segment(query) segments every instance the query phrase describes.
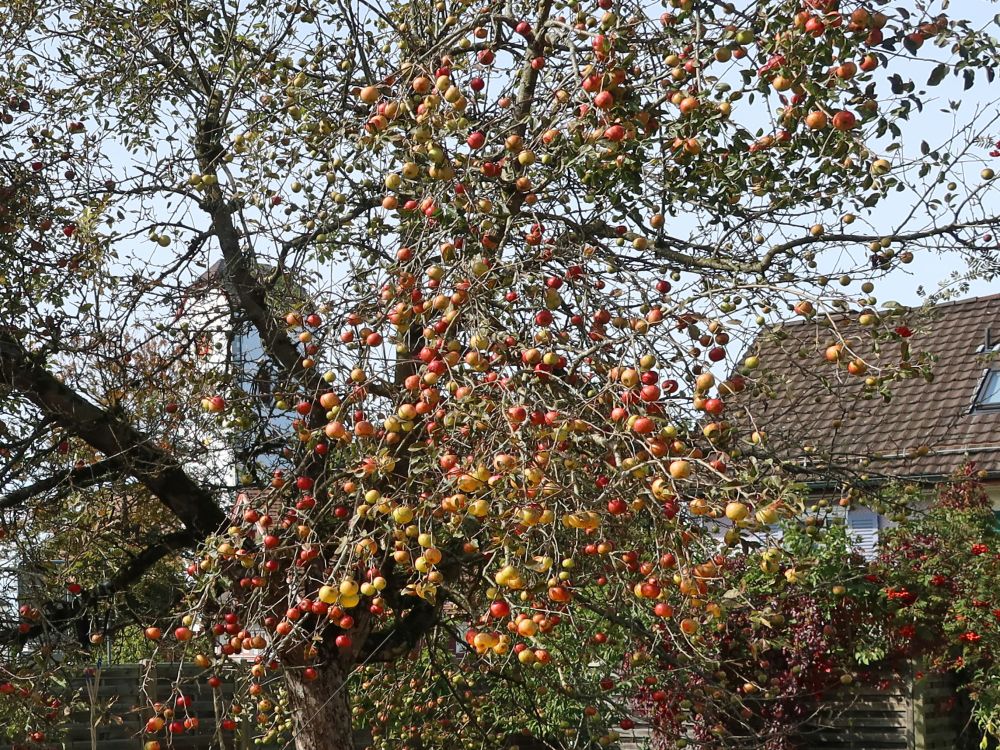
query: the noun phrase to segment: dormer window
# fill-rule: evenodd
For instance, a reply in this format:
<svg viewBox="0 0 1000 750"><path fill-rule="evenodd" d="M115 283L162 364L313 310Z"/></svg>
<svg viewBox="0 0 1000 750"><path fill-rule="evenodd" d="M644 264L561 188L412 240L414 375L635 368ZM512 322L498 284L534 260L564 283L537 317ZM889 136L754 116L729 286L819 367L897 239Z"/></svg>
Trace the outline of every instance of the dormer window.
<svg viewBox="0 0 1000 750"><path fill-rule="evenodd" d="M993 330L991 328L987 328L985 334L985 342L977 348L976 353L980 355L995 353L1000 353L1000 339L995 338Z"/></svg>
<svg viewBox="0 0 1000 750"><path fill-rule="evenodd" d="M1000 369L989 369L985 371L979 386L973 406L973 410L1000 410Z"/></svg>

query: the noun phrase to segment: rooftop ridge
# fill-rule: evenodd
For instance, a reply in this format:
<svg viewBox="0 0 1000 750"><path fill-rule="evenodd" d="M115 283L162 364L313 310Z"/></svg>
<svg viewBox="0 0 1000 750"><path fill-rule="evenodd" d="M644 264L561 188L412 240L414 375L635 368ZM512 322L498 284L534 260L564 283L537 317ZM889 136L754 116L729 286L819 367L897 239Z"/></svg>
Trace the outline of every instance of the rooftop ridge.
<svg viewBox="0 0 1000 750"><path fill-rule="evenodd" d="M920 305L898 305L899 308L910 312L924 309L931 310L937 310L962 305L987 302L994 300L1000 300L1000 292L992 294L977 296L931 304L927 303ZM820 317L818 313L814 318L790 318L774 324L773 329L796 326L814 322L816 317ZM842 311L823 316L837 318L848 317L851 313Z"/></svg>

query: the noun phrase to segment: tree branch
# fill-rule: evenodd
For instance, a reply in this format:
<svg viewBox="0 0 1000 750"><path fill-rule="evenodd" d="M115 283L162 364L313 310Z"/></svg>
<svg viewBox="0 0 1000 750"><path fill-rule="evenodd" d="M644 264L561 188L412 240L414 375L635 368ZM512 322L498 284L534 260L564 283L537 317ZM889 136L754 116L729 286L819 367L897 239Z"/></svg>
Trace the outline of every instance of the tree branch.
<svg viewBox="0 0 1000 750"><path fill-rule="evenodd" d="M254 260L252 251L244 252L240 246L240 235L233 220L233 209L226 201L218 183L206 187L206 200L202 205L211 217L214 234L219 242L224 262L223 275L238 304L260 335L265 350L288 374L298 370L302 374L300 353L269 309L262 284L255 278L253 272ZM210 101L206 115L197 123L196 148L199 166L204 174L216 175L216 166L225 152L222 142L223 129L221 121L221 98L217 93Z"/></svg>
<svg viewBox="0 0 1000 750"><path fill-rule="evenodd" d="M85 466L68 469L36 482L8 493L0 498L0 510L8 509L21 504L33 498L63 485L67 485L67 489L80 489L98 483L108 475L122 467L122 462L118 457L101 460Z"/></svg>
<svg viewBox="0 0 1000 750"><path fill-rule="evenodd" d="M0 644L18 643L22 644L52 630L62 630L96 607L100 602L128 588L141 578L150 568L169 554L180 551L198 542L199 536L189 528L168 535L143 549L109 579L80 595L70 602L48 603L44 610L44 619L23 632L17 627L0 634Z"/></svg>
<svg viewBox="0 0 1000 750"><path fill-rule="evenodd" d="M226 522L226 516L217 504L212 494L189 477L173 457L155 445L151 439L128 423L91 403L59 380L9 332L0 332L0 383L7 385L22 394L46 415L69 432L77 435L93 447L121 464L121 468L137 479L180 519L191 532L202 538L214 533Z"/></svg>
<svg viewBox="0 0 1000 750"><path fill-rule="evenodd" d="M389 662L394 661L404 656L415 647L423 637L438 621L439 607L422 599L417 599L410 611L390 627L382 630L372 632L367 638L359 653L358 661L362 663Z"/></svg>

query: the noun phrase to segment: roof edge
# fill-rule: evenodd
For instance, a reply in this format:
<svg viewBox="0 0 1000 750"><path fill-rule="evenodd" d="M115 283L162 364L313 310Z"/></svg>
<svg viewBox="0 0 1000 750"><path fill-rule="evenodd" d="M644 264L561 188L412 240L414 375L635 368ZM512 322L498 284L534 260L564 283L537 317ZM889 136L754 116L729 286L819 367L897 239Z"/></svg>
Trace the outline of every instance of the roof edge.
<svg viewBox="0 0 1000 750"><path fill-rule="evenodd" d="M996 299L1000 299L1000 293L992 294L947 301L935 304L928 304L916 306L910 305L899 305L899 309L903 309L911 312L923 309L925 307L929 310L936 310L954 306L985 302ZM791 318L780 321L772 327L777 329L809 324L815 321L815 317L806 318ZM833 314L836 316L849 316L850 312L840 312Z"/></svg>

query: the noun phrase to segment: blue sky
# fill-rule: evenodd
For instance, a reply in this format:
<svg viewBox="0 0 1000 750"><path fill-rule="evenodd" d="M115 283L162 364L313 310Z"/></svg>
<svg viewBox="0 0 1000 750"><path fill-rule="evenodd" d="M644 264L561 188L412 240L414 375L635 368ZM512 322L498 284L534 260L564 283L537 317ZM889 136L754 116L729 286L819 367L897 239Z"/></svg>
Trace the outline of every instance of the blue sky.
<svg viewBox="0 0 1000 750"><path fill-rule="evenodd" d="M921 160L920 143L926 139L933 148L943 144L954 134L956 126L972 120L982 124L999 115L996 86L990 86L982 76L970 91L962 91L960 79L949 76L941 85L928 91L931 98L926 108L908 128L904 127L901 149L890 157L896 163ZM919 304L922 294L939 292L943 281L961 297L987 294L1000 290L1000 282L979 279L968 283L968 290L963 290L953 276L960 278L967 273L965 261L954 255L917 253L913 263L876 282L876 295L879 302L894 301L908 305ZM907 223L911 228L924 223L924 217L915 216L904 222L915 196L907 192L880 204L874 216L860 216L856 226L861 232L890 233L893 227ZM950 15L967 19L979 28L988 28L993 35L1000 34L994 18L1000 7L994 0L963 0L955 4L940 0L932 4L935 10L944 6ZM927 44L917 59L908 61L905 71L920 86L938 61L949 61L948 52ZM957 168L956 182L972 185L979 183L979 170L991 161L1000 173L1000 159L989 159L987 149L977 148L966 163ZM133 250L136 257L148 256L151 265L159 266L169 261L177 250L177 245L166 251L140 239ZM820 262L828 269L843 269L865 264L867 253L864 248L856 248L849 263L844 257L832 252ZM156 206L159 219L184 219L165 206ZM900 4L917 11L918 0L906 0ZM864 279L857 277L847 291L857 291ZM1000 137L1000 123L986 131L995 137ZM990 213L1000 214L1000 200L996 206L985 206ZM948 111L950 100L961 104L957 112ZM134 158L123 155L122 163L132 162ZM217 257L217 249L212 249L212 261ZM335 268L325 270L336 275Z"/></svg>
<svg viewBox="0 0 1000 750"><path fill-rule="evenodd" d="M997 83L991 85L981 76L969 91L962 90L960 79L948 77L940 87L930 90L935 96L921 116L921 128L904 129L902 153L907 157L917 157L921 139L942 141L952 134L954 122L968 121L971 112L977 112L976 120L984 120L1000 115L997 102ZM931 293L939 290L941 282L948 282L953 274L964 275L967 271L965 261L952 255L930 255L918 253L913 263L896 271L878 283L876 294L880 301L894 300L903 304L919 304L921 298L918 289ZM1000 33L995 17L1000 9L1000 4L992 0L963 0L952 3L942 3L949 15L966 19L995 36ZM935 48L930 50L921 62L914 63L913 80L921 84L934 66L932 57L947 62L948 56ZM985 295L1000 292L1000 280L990 281L979 279L969 283L968 291L957 296L964 297ZM979 180L979 169L989 163L995 168L1000 167L1000 159L990 159L985 149L978 149L974 155L983 159L983 164L970 163L963 171L969 184ZM880 206L880 221L889 226L901 219L904 204ZM951 99L961 104L956 116L942 111ZM986 207L993 214L1000 213L1000 203L994 198L994 204ZM993 128L993 135L1000 138L1000 128ZM912 8L916 3L902 3Z"/></svg>

